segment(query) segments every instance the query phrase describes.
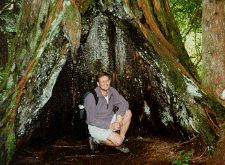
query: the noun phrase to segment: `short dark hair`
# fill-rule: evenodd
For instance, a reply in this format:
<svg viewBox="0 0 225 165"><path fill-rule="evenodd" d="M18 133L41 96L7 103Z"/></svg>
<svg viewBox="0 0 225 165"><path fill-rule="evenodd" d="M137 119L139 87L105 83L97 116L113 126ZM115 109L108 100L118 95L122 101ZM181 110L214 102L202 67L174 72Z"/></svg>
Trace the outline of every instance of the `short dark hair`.
<svg viewBox="0 0 225 165"><path fill-rule="evenodd" d="M111 75L107 72L99 72L96 76L96 82L99 82L99 79L104 76L106 76L110 79L111 79Z"/></svg>

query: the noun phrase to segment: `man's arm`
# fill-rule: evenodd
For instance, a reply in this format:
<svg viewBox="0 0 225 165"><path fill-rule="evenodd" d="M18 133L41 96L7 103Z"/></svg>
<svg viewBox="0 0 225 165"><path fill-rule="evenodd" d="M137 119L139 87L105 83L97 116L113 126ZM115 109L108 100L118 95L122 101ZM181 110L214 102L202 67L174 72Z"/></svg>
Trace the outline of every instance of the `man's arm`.
<svg viewBox="0 0 225 165"><path fill-rule="evenodd" d="M118 121L122 119L122 115L123 117L126 111L127 110L129 109L129 105L128 103L123 96L119 94L117 90L111 87L111 88L113 92L114 98L114 102L115 106L119 107L118 108L118 111L116 112L117 116L121 116L121 118L119 117Z"/></svg>

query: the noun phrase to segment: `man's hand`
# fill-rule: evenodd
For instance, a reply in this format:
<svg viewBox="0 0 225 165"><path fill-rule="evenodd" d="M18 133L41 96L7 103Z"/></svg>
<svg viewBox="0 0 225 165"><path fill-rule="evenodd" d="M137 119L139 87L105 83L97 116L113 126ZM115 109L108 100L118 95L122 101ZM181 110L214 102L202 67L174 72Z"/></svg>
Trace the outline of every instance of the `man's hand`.
<svg viewBox="0 0 225 165"><path fill-rule="evenodd" d="M121 129L123 117L120 115L118 115L115 122L110 124L110 128L116 131L120 130Z"/></svg>
<svg viewBox="0 0 225 165"><path fill-rule="evenodd" d="M118 130L120 130L121 126L119 122L115 122L110 124L110 128L117 131Z"/></svg>
<svg viewBox="0 0 225 165"><path fill-rule="evenodd" d="M120 124L121 127L122 125L123 117L121 115L117 115L116 121L114 121Z"/></svg>

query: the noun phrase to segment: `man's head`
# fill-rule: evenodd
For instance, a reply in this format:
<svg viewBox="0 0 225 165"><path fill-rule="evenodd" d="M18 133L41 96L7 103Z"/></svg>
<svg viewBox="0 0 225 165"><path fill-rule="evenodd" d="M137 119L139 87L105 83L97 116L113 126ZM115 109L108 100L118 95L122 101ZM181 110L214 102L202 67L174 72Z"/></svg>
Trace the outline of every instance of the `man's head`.
<svg viewBox="0 0 225 165"><path fill-rule="evenodd" d="M99 72L96 76L97 85L99 86L101 90L106 91L109 89L111 81L110 76L110 74L106 72Z"/></svg>

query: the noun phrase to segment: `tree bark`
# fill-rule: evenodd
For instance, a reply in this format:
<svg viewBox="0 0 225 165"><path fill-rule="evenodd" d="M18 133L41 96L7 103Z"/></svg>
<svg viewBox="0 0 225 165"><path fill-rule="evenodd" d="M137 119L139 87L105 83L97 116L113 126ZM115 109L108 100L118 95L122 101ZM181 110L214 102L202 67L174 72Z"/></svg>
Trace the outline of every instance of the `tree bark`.
<svg viewBox="0 0 225 165"><path fill-rule="evenodd" d="M7 39L5 35L6 34L4 34L0 32L0 41L1 39L0 48L0 67L1 71L3 67L4 68L8 60L8 48Z"/></svg>
<svg viewBox="0 0 225 165"><path fill-rule="evenodd" d="M70 47L74 52L79 44L80 36L80 15L77 7L73 2L60 0L58 1L50 1L40 0L34 1L24 0L21 12L14 44L11 66L7 66L6 72L8 79L1 86L2 98L0 106L1 112L1 129L0 133L1 139L1 155L0 160L1 164L6 164L10 159L13 154L15 147L15 137L19 142L19 138L26 134L26 126L31 122L51 96L52 89L55 83L56 79L66 60L66 56Z"/></svg>
<svg viewBox="0 0 225 165"><path fill-rule="evenodd" d="M224 9L225 1L223 0L203 0L203 5L202 28L202 52L203 76L203 82L204 86L210 90L216 97L222 100L223 100L223 104L225 105L225 21L224 23L225 15Z"/></svg>
<svg viewBox="0 0 225 165"><path fill-rule="evenodd" d="M203 80L203 85L225 106L225 21L224 23L225 18L225 14L224 10L225 0L203 0L202 3L203 10L202 21L202 48ZM220 135L220 139L217 145L216 145L214 153L208 164L223 164L225 157L224 152L225 154L224 142L225 144L225 134L224 127L221 127Z"/></svg>

